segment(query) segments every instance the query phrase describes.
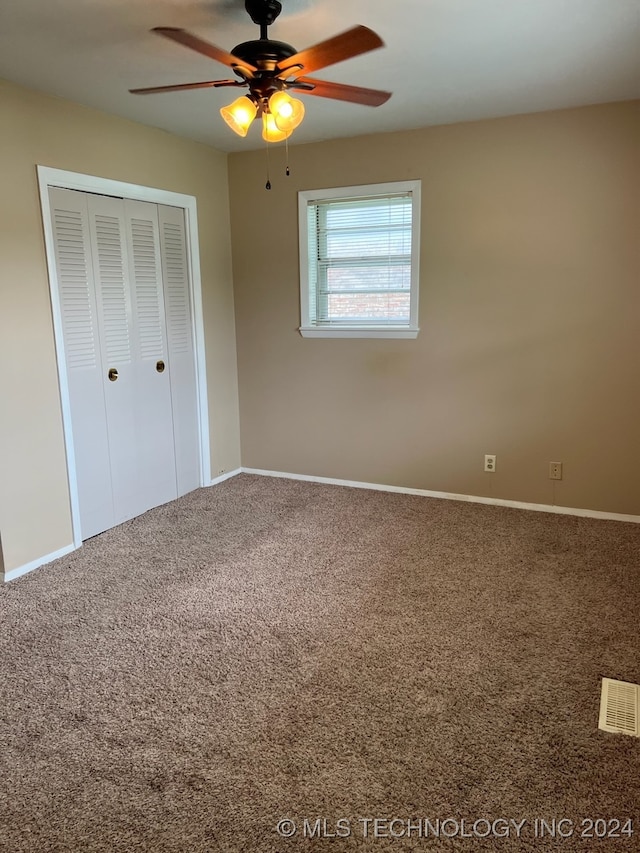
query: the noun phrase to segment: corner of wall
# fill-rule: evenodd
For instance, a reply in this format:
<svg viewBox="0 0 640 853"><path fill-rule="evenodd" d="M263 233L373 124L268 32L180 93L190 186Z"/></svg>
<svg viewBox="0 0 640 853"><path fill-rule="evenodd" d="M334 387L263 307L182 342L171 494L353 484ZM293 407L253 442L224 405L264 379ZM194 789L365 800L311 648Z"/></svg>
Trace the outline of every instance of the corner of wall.
<svg viewBox="0 0 640 853"><path fill-rule="evenodd" d="M0 574L2 581L6 580L5 574L5 567L3 553L1 532L0 534Z"/></svg>

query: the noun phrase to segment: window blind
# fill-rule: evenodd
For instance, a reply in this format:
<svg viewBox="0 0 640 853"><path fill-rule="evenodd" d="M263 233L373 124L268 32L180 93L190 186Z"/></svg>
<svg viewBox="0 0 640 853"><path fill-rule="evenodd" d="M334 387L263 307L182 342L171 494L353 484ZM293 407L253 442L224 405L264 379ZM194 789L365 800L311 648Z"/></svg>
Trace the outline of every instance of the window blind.
<svg viewBox="0 0 640 853"><path fill-rule="evenodd" d="M412 192L408 191L389 195L335 200L313 200L308 203L309 290L309 318L311 323L318 326L325 324L366 325L408 325L410 320L411 286Z"/></svg>

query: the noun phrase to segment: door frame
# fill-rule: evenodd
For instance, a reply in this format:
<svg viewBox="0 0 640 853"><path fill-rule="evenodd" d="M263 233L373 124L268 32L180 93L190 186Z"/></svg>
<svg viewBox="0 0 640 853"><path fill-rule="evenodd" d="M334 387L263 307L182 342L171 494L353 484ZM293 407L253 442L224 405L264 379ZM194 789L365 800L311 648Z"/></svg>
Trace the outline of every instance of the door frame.
<svg viewBox="0 0 640 853"><path fill-rule="evenodd" d="M200 486L209 485L211 480L208 404L204 329L201 284L196 198L189 195L38 165L37 171L51 303L65 446L74 545L76 549L82 546L79 503L69 390L64 345L60 295L55 259L55 245L48 188L54 187L149 202L182 208L184 212L186 247L191 303L191 323L195 362L199 432Z"/></svg>

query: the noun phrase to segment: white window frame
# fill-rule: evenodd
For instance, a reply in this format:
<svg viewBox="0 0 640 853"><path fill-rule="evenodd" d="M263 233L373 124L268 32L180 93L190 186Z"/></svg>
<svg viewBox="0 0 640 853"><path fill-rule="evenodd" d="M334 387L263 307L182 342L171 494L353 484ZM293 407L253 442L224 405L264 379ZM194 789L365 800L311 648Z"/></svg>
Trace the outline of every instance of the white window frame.
<svg viewBox="0 0 640 853"><path fill-rule="evenodd" d="M301 322L299 330L302 337L317 338L416 338L419 332L418 315L420 240L421 180L412 180L316 190L298 191L300 280ZM331 200L340 201L353 198L383 196L408 192L412 195L412 235L411 258L410 315L409 324L358 324L348 325L344 323L315 325L311 319L309 266L308 209L311 202Z"/></svg>

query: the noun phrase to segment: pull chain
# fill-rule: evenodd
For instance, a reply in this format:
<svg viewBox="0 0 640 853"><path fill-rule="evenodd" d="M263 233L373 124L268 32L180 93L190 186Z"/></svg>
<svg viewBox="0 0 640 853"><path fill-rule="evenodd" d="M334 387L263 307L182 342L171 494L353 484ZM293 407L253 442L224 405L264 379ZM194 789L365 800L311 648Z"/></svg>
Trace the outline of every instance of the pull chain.
<svg viewBox="0 0 640 853"><path fill-rule="evenodd" d="M286 168L285 172L286 176L290 176L289 161L288 139L288 135L285 139L286 159Z"/></svg>
<svg viewBox="0 0 640 853"><path fill-rule="evenodd" d="M265 186L265 190L271 190L270 173L269 145L268 140L266 143L266 150L267 172L267 180Z"/></svg>

